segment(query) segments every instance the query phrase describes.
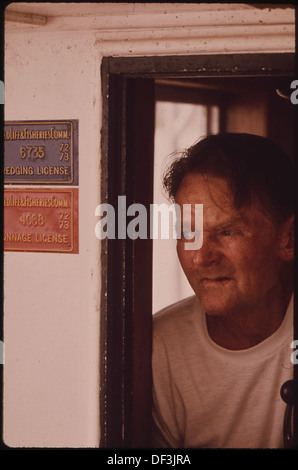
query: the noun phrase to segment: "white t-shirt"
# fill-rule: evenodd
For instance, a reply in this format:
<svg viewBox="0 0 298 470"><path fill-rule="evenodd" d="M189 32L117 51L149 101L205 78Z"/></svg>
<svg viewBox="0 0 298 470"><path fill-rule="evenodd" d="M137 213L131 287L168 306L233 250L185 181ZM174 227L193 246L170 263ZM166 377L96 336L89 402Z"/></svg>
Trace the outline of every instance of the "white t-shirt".
<svg viewBox="0 0 298 470"><path fill-rule="evenodd" d="M194 448L283 448L283 419L286 405L279 394L283 383L293 377L293 365L291 361L293 334L293 301L290 302L287 312L279 329L267 339L251 348L243 350L227 350L213 342L208 333L205 313L197 297L193 296L169 307L154 315L153 328L153 418L154 422L153 439L153 447Z"/></svg>

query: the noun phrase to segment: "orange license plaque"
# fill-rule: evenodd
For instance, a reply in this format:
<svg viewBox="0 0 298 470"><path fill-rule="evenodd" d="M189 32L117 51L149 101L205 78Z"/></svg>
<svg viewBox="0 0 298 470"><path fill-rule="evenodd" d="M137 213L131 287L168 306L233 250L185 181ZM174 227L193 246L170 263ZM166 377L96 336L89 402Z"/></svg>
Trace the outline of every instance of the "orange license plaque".
<svg viewBox="0 0 298 470"><path fill-rule="evenodd" d="M52 252L61 253L78 253L78 188L64 189L59 190L35 189L28 188L24 189L4 189L4 251Z"/></svg>

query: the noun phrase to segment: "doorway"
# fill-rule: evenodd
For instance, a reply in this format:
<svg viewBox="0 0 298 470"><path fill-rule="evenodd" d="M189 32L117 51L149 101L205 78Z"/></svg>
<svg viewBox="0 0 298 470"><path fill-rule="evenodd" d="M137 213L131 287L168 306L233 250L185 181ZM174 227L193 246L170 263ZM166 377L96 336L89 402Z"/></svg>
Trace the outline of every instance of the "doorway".
<svg viewBox="0 0 298 470"><path fill-rule="evenodd" d="M103 126L102 130L101 189L101 202L107 202L118 208L118 196L125 195L127 207L134 203L143 204L147 209L157 196L155 190L160 179L155 164L161 168L166 154L188 145L188 141L175 142L166 150L161 150L156 140L162 117L177 113L180 105L184 104L184 118L181 122L181 136L185 137L193 112L200 124L189 138L196 140L203 134L223 130L227 131L260 133L279 140L293 155L293 111L287 100L277 95L276 88L282 79L290 80L294 73L294 54L238 54L234 55L104 58L102 65ZM102 239L102 286L101 309L101 447L130 448L150 447L151 413L151 355L152 313L173 300L168 297L162 299L163 304L158 303L159 296L154 283L158 276L166 278L165 272L158 272L158 264L154 258L158 248L154 247L150 238L132 240L122 237L111 240ZM182 288L178 296L189 295ZM157 147L161 156L157 164ZM273 98L267 97L270 89ZM179 277L178 284L184 282Z"/></svg>

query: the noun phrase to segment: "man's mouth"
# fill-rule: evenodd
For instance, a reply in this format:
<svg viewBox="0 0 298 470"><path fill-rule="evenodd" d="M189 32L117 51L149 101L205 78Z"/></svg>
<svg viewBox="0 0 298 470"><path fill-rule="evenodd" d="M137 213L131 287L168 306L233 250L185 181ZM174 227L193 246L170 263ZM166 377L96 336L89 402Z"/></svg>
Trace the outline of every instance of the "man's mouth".
<svg viewBox="0 0 298 470"><path fill-rule="evenodd" d="M212 283L214 284L219 283L217 284L222 283L232 280L232 278L223 276L224 277L207 278L202 278L202 282L205 283Z"/></svg>

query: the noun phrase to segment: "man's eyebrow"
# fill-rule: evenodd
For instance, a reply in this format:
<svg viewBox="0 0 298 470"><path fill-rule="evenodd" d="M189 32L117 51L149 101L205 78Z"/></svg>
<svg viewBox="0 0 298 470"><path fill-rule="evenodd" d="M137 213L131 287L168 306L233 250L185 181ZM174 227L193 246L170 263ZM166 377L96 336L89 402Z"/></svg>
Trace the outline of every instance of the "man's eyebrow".
<svg viewBox="0 0 298 470"><path fill-rule="evenodd" d="M241 214L215 225L215 226L211 228L216 231L225 230L230 228L234 226L246 226L246 228L249 224L249 221L247 217ZM185 229L187 229L193 226L193 220L189 221L185 221L181 220L181 226Z"/></svg>
<svg viewBox="0 0 298 470"><path fill-rule="evenodd" d="M247 226L248 224L248 219L242 215L240 215L235 217L234 217L217 225L214 227L216 230L220 230L229 228L236 225L243 225Z"/></svg>

